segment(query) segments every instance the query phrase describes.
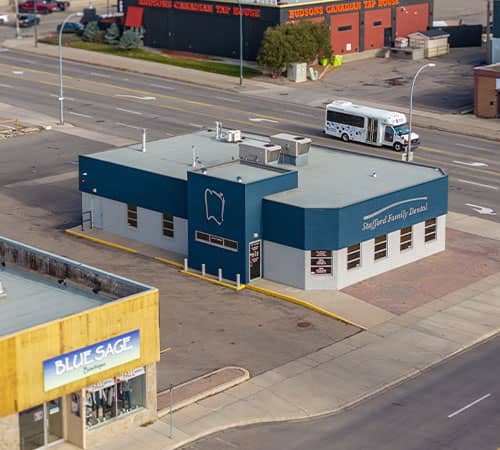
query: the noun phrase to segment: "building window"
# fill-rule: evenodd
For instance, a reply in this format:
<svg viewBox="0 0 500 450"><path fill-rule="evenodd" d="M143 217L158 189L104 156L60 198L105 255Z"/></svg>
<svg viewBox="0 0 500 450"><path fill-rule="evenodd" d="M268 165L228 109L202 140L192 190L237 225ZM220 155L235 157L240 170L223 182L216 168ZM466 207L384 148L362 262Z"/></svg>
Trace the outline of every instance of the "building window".
<svg viewBox="0 0 500 450"><path fill-rule="evenodd" d="M128 225L132 227L137 228L137 206L128 204L130 205L127 205L127 219Z"/></svg>
<svg viewBox="0 0 500 450"><path fill-rule="evenodd" d="M387 235L381 235L383 236L376 237L375 240L375 246L374 259L377 260L383 258L387 256Z"/></svg>
<svg viewBox="0 0 500 450"><path fill-rule="evenodd" d="M343 31L348 31L352 30L352 26L350 25L345 25L347 26L342 26L338 27L338 31L342 32Z"/></svg>
<svg viewBox="0 0 500 450"><path fill-rule="evenodd" d="M428 241L436 240L437 236L437 232L436 219L434 218L429 220L425 221L425 242L430 242Z"/></svg>
<svg viewBox="0 0 500 450"><path fill-rule="evenodd" d="M310 259L311 267L311 275L328 275L332 274L333 263L332 254L332 250L311 250L311 261Z"/></svg>
<svg viewBox="0 0 500 450"><path fill-rule="evenodd" d="M195 237L196 241L202 242L211 245L233 251L238 252L238 242L233 240L210 234L199 231L195 231Z"/></svg>
<svg viewBox="0 0 500 450"><path fill-rule="evenodd" d="M412 247L412 227L410 226L411 227L406 227L400 230L400 251L403 251Z"/></svg>
<svg viewBox="0 0 500 450"><path fill-rule="evenodd" d="M163 233L163 236L165 236L173 238L174 236L174 220L172 215L167 214L163 214L163 225L162 229Z"/></svg>
<svg viewBox="0 0 500 450"><path fill-rule="evenodd" d="M145 376L145 367L141 367L90 386L85 389L85 412L86 428L88 429L121 415L138 409L145 406L146 395Z"/></svg>
<svg viewBox="0 0 500 450"><path fill-rule="evenodd" d="M373 21L373 26L380 26L382 25L382 21L375 21L374 23Z"/></svg>
<svg viewBox="0 0 500 450"><path fill-rule="evenodd" d="M355 244L357 245L350 246L348 247L347 254L347 269L350 270L354 268L359 267L361 264L361 255L360 244Z"/></svg>

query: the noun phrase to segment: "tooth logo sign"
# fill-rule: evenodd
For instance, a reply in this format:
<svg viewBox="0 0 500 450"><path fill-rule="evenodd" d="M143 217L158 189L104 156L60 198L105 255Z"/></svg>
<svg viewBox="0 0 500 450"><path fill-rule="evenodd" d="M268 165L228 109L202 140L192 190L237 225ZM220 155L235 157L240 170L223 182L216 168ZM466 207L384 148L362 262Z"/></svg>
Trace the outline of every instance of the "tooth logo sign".
<svg viewBox="0 0 500 450"><path fill-rule="evenodd" d="M204 195L205 197L205 210L207 221L212 220L220 226L224 220L224 215L225 201L223 193L214 191L208 188L207 188Z"/></svg>

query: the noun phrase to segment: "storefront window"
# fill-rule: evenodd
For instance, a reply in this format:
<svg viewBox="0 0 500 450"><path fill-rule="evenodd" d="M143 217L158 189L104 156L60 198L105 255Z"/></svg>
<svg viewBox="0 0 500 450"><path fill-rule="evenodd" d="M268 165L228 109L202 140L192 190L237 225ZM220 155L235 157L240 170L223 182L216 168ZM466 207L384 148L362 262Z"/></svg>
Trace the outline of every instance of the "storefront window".
<svg viewBox="0 0 500 450"><path fill-rule="evenodd" d="M120 415L125 414L145 406L145 369L141 367L132 371L122 374L118 376L93 385L86 388L86 425L87 429L95 426Z"/></svg>

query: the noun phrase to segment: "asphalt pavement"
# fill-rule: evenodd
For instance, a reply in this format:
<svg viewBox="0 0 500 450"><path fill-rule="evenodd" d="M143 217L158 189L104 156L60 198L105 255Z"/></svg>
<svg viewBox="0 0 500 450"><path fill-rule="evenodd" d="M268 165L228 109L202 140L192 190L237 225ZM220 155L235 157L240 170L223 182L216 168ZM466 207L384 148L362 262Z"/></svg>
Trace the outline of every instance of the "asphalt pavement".
<svg viewBox="0 0 500 450"><path fill-rule="evenodd" d="M277 450L285 449L294 450L355 450L369 448L380 450L494 450L499 446L498 423L500 419L498 372L500 368L500 361L497 356L500 349L500 337L475 347L399 386L344 412L312 420L252 426L220 432L186 446L185 450L252 450L256 449Z"/></svg>

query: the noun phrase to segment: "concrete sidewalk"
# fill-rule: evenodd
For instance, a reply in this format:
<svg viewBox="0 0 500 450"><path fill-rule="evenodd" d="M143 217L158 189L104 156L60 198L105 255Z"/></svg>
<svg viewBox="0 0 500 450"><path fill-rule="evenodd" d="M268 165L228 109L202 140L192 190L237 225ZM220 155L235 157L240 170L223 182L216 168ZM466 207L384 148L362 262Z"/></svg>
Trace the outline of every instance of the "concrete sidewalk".
<svg viewBox="0 0 500 450"><path fill-rule="evenodd" d="M168 65L77 49L65 47L63 51L63 59L126 71L140 73L209 87L252 95L278 99L283 102L308 105L323 108L325 103L332 101L332 82L309 82L298 84L282 80L278 83L271 81L267 82L247 78L241 87L238 78L194 70ZM413 121L413 126L440 130L465 135L500 141L500 121L493 119L480 119L470 114L466 115L434 112L414 108ZM35 48L31 39L10 39L3 42L3 47L45 56L58 57L58 47L41 43ZM365 105L400 111L401 107L385 103L370 101L369 97L362 100ZM349 96L349 92L344 92L344 97ZM339 100L342 96L335 95Z"/></svg>
<svg viewBox="0 0 500 450"><path fill-rule="evenodd" d="M191 441L219 430L254 423L313 417L318 415L341 410L403 381L463 350L500 332L500 271L400 315L375 310L372 306L341 292L342 300L333 305L343 307L343 313L355 313L355 317L366 322L368 329L349 338L255 377L242 384L178 410L173 415L173 436L169 437L169 417L165 416L155 423L126 434L96 449L101 450L135 450L147 443L148 448L161 450L177 448ZM449 212L448 227L500 242L500 224L485 220ZM321 301L321 294L289 289L287 294L302 295L309 300ZM275 289L280 285L268 284ZM71 448L66 443L63 448Z"/></svg>

